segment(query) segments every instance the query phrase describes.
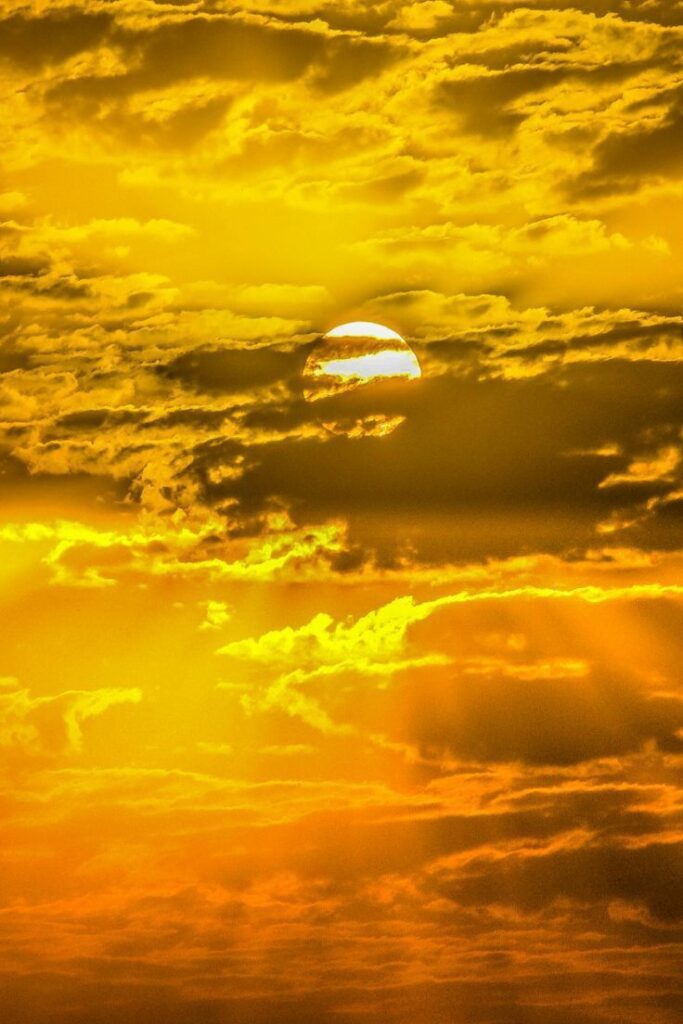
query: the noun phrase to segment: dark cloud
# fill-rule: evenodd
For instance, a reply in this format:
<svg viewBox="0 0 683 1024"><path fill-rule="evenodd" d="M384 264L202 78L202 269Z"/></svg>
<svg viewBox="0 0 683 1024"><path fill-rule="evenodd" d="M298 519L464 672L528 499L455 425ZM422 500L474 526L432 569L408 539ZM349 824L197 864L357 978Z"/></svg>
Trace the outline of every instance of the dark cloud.
<svg viewBox="0 0 683 1024"><path fill-rule="evenodd" d="M623 543L643 548L652 547L662 550L676 551L680 549L683 526L683 500L680 496L680 491L676 490L669 495L665 495L662 500L658 501L646 511L642 509L642 515L620 532L620 537Z"/></svg>
<svg viewBox="0 0 683 1024"><path fill-rule="evenodd" d="M103 103L120 100L143 90L164 88L178 82L206 76L218 81L286 82L299 77L309 68L315 69L313 81L321 91L333 93L349 87L382 69L394 56L388 45L343 36L328 38L323 34L298 28L256 24L234 18L198 16L181 21L163 24L154 30L137 32L118 29L114 38L129 63L129 70L112 75L87 75L57 83L48 91L48 102L66 115L77 117L95 113ZM181 111L163 128L156 129L162 140L180 144L185 140L192 141L216 125L227 107L227 101L216 99L193 111Z"/></svg>
<svg viewBox="0 0 683 1024"><path fill-rule="evenodd" d="M92 293L91 288L88 284L72 278L54 278L43 276L37 276L30 274L28 280L20 282L17 287L34 295L48 298L70 300L78 300L90 297Z"/></svg>
<svg viewBox="0 0 683 1024"><path fill-rule="evenodd" d="M324 50L324 37L298 29L283 30L219 17L198 17L179 22L166 23L151 31L136 32L119 30L115 38L129 62L129 71L107 76L84 76L59 83L48 92L48 102L72 116L94 113L102 102L124 98L144 90L167 87L177 82L205 76L224 81L287 81L300 75Z"/></svg>
<svg viewBox="0 0 683 1024"><path fill-rule="evenodd" d="M683 740L676 734L683 726L683 700L649 697L626 679L599 673L587 678L520 680L497 676L457 677L433 677L423 682L419 692L411 694L408 733L425 749L483 761L522 761L533 764L570 764L599 757L617 756L638 750L648 741L656 741L661 749L683 754Z"/></svg>
<svg viewBox="0 0 683 1024"><path fill-rule="evenodd" d="M554 324L549 322L541 326L541 332L546 331L550 336L538 342L519 347L509 347L499 358L504 361L547 355L563 354L570 351L583 351L599 349L606 354L621 343L628 342L631 351L646 353L648 349L660 342L668 343L673 349L683 343L683 323L643 323L637 319L622 321L598 334L576 334L568 338L552 338Z"/></svg>
<svg viewBox="0 0 683 1024"><path fill-rule="evenodd" d="M384 43L349 39L338 37L328 42L325 48L325 56L321 68L315 75L313 81L316 87L323 93L333 94L353 86L370 76L374 76L399 57L400 51Z"/></svg>
<svg viewBox="0 0 683 1024"><path fill-rule="evenodd" d="M403 22L396 23L397 4L382 2L358 4L331 5L322 2L309 16L319 18L334 29L360 32L366 35L408 34L418 39L442 38L454 33L475 33L509 13L509 4L492 0L483 0L465 5L451 5L450 12L442 9L437 18L420 27L419 23L409 26ZM610 0L584 0L574 3L562 3L557 0L535 0L526 6L536 12L579 11L598 16L617 16L624 21L649 22L665 25L678 25L680 21L674 5L668 0L634 3L625 0L615 3ZM544 52L550 52L564 45L564 40L553 38L550 30L543 46ZM278 8L277 15L282 21L297 21L300 16L297 12L289 15ZM527 43L522 52L527 54L534 49Z"/></svg>
<svg viewBox="0 0 683 1024"><path fill-rule="evenodd" d="M242 478L219 485L206 484L206 495L212 502L235 496L246 513L266 507L274 498L283 499L303 522L343 513L362 533L361 520L381 516L383 538L409 536L425 554L445 543L452 555L477 556L519 552L540 547L554 550L595 543L595 525L615 510L663 493L673 484L654 480L615 488L598 486L609 473L625 471L634 455L656 451L680 421L683 375L675 365L610 361L579 365L531 380L513 381L435 378L407 385L378 384L334 399L254 413L250 421L277 427L308 417L351 423L370 414L404 414L407 418L390 436L358 438L329 434L315 439L275 441L242 451L247 463ZM195 471L202 479L213 463L236 455L236 446L218 444L196 456ZM461 528L438 538L424 516L461 516ZM608 457L588 452L608 443L619 445L623 454ZM485 527L498 522L498 535Z"/></svg>
<svg viewBox="0 0 683 1024"><path fill-rule="evenodd" d="M62 61L101 42L111 27L114 16L103 10L89 12L73 7L35 17L28 17L22 14L15 14L0 21L0 56L11 60L31 71L37 70L45 65Z"/></svg>
<svg viewBox="0 0 683 1024"><path fill-rule="evenodd" d="M0 350L0 375L18 370L25 370L30 366L31 358L29 353L25 350L17 348L11 345L5 345Z"/></svg>
<svg viewBox="0 0 683 1024"><path fill-rule="evenodd" d="M112 508L120 507L130 485L130 480L113 480L110 476L81 473L61 474L50 474L30 473L23 462L6 451L0 453L0 494L7 510L16 502L20 507L22 503L29 501L34 505L37 515L54 508L56 502L61 503L65 509L96 508L105 505Z"/></svg>
<svg viewBox="0 0 683 1024"><path fill-rule="evenodd" d="M565 82L601 83L621 80L635 74L649 66L648 62L628 64L616 62L587 69L576 68L569 65L554 67L525 67L506 70L490 75L440 83L436 92L437 105L449 108L460 120L464 131L484 136L506 134L514 130L524 119L526 115L510 110L510 104L526 95L539 93Z"/></svg>
<svg viewBox="0 0 683 1024"><path fill-rule="evenodd" d="M468 877L442 881L438 887L441 893L466 904L513 904L526 911L537 909L561 898L593 902L620 899L644 904L653 916L665 922L676 922L683 919L683 850L679 844L668 842L652 842L633 848L598 844L575 850L567 850L541 857L509 857L502 863L483 865L479 872L471 865Z"/></svg>
<svg viewBox="0 0 683 1024"><path fill-rule="evenodd" d="M292 353L269 347L243 349L197 349L182 354L159 369L162 376L182 382L191 387L210 394L219 393L236 393L281 381L290 380L301 372L309 348Z"/></svg>
<svg viewBox="0 0 683 1024"><path fill-rule="evenodd" d="M43 258L37 257L5 256L7 257L0 257L0 277L29 277L33 278L37 277L49 267L49 261Z"/></svg>
<svg viewBox="0 0 683 1024"><path fill-rule="evenodd" d="M676 177L683 168L683 91L675 90L667 113L661 122L654 127L639 128L635 130L608 134L596 147L593 154L594 161L592 169L576 178L569 186L570 193L575 197L605 194L613 190L634 189L639 187L647 177Z"/></svg>
<svg viewBox="0 0 683 1024"><path fill-rule="evenodd" d="M92 432L103 428L138 422L144 418L144 413L125 409L92 409L67 414L58 418L55 423L53 434L58 435L69 436ZM45 440L50 441L53 435L46 435Z"/></svg>
<svg viewBox="0 0 683 1024"><path fill-rule="evenodd" d="M232 103L231 97L218 96L201 103L191 103L181 108L166 118L159 120L146 118L143 113L132 113L124 107L111 111L105 119L107 129L113 133L120 134L127 144L136 147L157 147L163 149L189 151L211 132L220 127Z"/></svg>
<svg viewBox="0 0 683 1024"><path fill-rule="evenodd" d="M133 53L139 45L141 52L141 66L137 83L146 82L147 86L157 86L201 75L227 79L285 81L298 76L323 49L323 39L313 33L295 29L281 30L231 19L200 17L177 23L163 25L148 34L133 36Z"/></svg>
<svg viewBox="0 0 683 1024"><path fill-rule="evenodd" d="M424 176L423 172L416 170L411 170L403 173L377 178L373 181L345 186L340 191L342 196L363 201L392 203L398 200L422 181Z"/></svg>
<svg viewBox="0 0 683 1024"><path fill-rule="evenodd" d="M301 880L322 880L331 891L348 887L347 896L371 879L394 874L428 878L443 858L467 853L470 863L482 857L487 867L491 853L508 845L552 845L568 831L584 829L595 834L594 845L612 848L622 843L625 836L639 836L649 831L656 836L664 834L662 816L637 812L639 793L634 789L622 791L617 785L592 791L588 785L583 791L561 794L539 790L536 806L489 809L465 814L438 812L438 808L424 805L419 816L412 807L318 810L306 816L306 842L301 842L301 822L271 825L261 833L237 823L229 830L234 846L217 854L203 872L206 881L229 888L239 879L241 885L253 884L258 877L267 877L275 866L294 871ZM497 900L481 899L482 908ZM547 904L557 898L551 889Z"/></svg>

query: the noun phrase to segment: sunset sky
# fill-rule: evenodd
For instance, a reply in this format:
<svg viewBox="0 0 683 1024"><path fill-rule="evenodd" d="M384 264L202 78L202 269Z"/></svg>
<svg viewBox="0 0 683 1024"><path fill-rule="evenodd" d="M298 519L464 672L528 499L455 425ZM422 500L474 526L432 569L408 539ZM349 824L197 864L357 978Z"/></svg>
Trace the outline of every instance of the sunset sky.
<svg viewBox="0 0 683 1024"><path fill-rule="evenodd" d="M683 1010L683 314L683 7L679 0L529 0L383 0L215 0L0 0L0 671L0 1016L4 1024L679 1024ZM315 374L375 349L320 338L338 324L377 322L406 339L404 376L323 388Z"/></svg>

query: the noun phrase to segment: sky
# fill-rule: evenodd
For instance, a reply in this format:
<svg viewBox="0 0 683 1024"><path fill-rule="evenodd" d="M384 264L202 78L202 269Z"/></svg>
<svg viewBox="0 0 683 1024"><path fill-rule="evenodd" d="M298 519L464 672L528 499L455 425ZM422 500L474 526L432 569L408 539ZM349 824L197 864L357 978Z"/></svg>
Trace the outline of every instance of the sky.
<svg viewBox="0 0 683 1024"><path fill-rule="evenodd" d="M208 0L2 0L0 7L0 993L4 1024L677 1024L682 1003L683 532L683 6L673 0L538 0L521 7L505 0L258 0L241 4ZM402 335L423 374L309 395L303 371L327 330L349 321L375 321Z"/></svg>

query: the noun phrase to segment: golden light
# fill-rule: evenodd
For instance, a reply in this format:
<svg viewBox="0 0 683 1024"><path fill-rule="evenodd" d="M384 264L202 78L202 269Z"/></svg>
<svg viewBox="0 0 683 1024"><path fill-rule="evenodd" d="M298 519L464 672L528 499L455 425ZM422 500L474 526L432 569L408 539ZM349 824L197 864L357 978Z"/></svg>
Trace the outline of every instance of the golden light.
<svg viewBox="0 0 683 1024"><path fill-rule="evenodd" d="M421 377L421 370L417 357L410 347L398 333L383 325L366 321L355 321L340 325L329 331L309 356L304 369L304 377L308 384L304 394L310 400L328 397L370 382L386 379L412 379Z"/></svg>

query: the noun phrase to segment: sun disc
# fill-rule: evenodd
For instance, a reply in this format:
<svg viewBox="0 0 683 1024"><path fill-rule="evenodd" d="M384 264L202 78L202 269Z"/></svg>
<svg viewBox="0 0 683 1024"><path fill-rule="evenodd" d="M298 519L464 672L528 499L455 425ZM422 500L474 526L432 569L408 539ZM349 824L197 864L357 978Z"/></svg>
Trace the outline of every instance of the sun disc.
<svg viewBox="0 0 683 1024"><path fill-rule="evenodd" d="M404 342L399 334L390 328L383 325L372 322L364 321L353 321L337 326L326 333L325 338L340 338L351 337L374 338Z"/></svg>

